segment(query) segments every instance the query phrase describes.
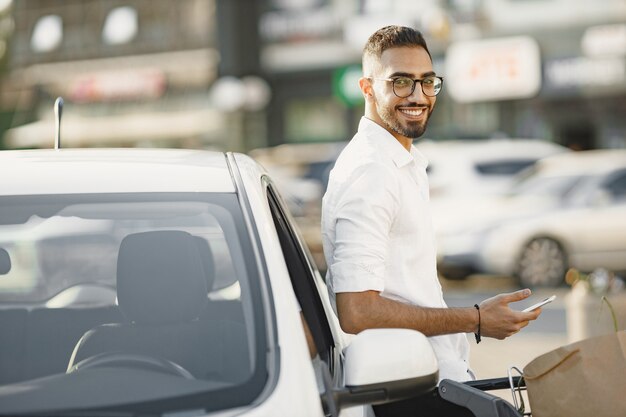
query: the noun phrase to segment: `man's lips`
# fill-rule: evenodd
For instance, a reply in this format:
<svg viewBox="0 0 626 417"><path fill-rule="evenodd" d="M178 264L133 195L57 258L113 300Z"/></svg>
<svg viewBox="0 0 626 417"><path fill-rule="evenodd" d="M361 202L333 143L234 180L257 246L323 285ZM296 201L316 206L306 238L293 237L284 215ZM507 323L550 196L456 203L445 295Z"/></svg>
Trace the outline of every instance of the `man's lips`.
<svg viewBox="0 0 626 417"><path fill-rule="evenodd" d="M426 114L427 107L397 107L398 111L408 118L417 119Z"/></svg>

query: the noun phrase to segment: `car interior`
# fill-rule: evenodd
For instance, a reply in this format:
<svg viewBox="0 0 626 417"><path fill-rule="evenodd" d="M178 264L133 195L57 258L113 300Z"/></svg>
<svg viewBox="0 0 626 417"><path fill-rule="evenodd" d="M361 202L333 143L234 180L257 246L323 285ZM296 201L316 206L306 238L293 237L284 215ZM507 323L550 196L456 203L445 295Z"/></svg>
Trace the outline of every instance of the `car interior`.
<svg viewBox="0 0 626 417"><path fill-rule="evenodd" d="M117 275L118 304L123 317L123 322L105 324L94 327L85 333L78 342L69 361L68 372L99 365L124 364L165 367L190 378L242 381L248 376L250 367L245 328L243 324L216 318L218 312L213 307L207 315L207 290L212 284L213 274L207 271L212 268L212 257L207 241L182 231L169 230L138 233L126 236L121 243L118 260ZM154 357L167 361L168 365L156 364Z"/></svg>
<svg viewBox="0 0 626 417"><path fill-rule="evenodd" d="M65 386L70 396L72 382L109 370L128 372L188 379L192 384L185 389L222 389L246 387L264 377L264 367L259 367L258 316L249 300L244 251L248 250L238 239L237 226L226 210L215 204L200 203L191 211L189 203L168 205L161 202L113 202L91 211L96 205L68 203L24 214L29 208L0 210L0 383L2 395L0 411L20 410L28 405L28 399L15 397L9 387L34 382L41 393L34 401L43 411L50 400L50 388ZM146 388L142 394L146 400L159 397ZM239 402L241 395L224 397L224 401ZM114 376L105 383L110 384L120 376ZM256 395L252 389L245 388L250 396Z"/></svg>

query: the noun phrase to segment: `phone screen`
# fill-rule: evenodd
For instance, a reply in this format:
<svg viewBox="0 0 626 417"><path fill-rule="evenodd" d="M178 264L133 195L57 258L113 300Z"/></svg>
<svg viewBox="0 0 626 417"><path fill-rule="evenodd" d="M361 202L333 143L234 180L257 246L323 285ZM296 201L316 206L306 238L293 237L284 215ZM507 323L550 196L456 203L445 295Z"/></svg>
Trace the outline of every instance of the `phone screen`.
<svg viewBox="0 0 626 417"><path fill-rule="evenodd" d="M523 312L527 312L532 311L540 307L553 301L556 297L556 295L553 295L541 301L522 310Z"/></svg>

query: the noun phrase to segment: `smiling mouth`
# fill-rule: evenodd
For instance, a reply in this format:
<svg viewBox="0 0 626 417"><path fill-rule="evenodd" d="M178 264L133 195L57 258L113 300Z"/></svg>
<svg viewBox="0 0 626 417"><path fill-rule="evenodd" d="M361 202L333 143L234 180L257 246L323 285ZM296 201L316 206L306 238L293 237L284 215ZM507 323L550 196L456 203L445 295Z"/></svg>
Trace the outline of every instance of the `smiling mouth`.
<svg viewBox="0 0 626 417"><path fill-rule="evenodd" d="M417 118L425 114L426 109L423 107L415 108L417 107L412 107L410 108L400 108L398 109L402 114L411 118Z"/></svg>

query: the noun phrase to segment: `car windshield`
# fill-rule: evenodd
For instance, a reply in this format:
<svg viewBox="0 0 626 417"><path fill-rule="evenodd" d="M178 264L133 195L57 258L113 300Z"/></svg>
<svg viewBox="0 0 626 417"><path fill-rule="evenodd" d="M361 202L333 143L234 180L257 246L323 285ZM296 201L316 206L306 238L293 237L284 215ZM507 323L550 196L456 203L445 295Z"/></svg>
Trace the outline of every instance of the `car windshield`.
<svg viewBox="0 0 626 417"><path fill-rule="evenodd" d="M489 176L512 176L533 165L536 161L536 159L508 159L506 160L501 160L477 162L474 167L476 171L482 175Z"/></svg>
<svg viewBox="0 0 626 417"><path fill-rule="evenodd" d="M559 199L565 198L567 195L582 178L581 176L571 175L542 175L537 171L530 169L530 171L525 171L517 181L513 185L509 195L516 196L538 196L553 197Z"/></svg>
<svg viewBox="0 0 626 417"><path fill-rule="evenodd" d="M249 404L262 391L266 380L264 316L257 267L249 233L236 194L200 193L138 193L130 194L54 195L0 197L0 415L32 414L43 415L61 410L68 413L142 412L155 413L222 409Z"/></svg>

